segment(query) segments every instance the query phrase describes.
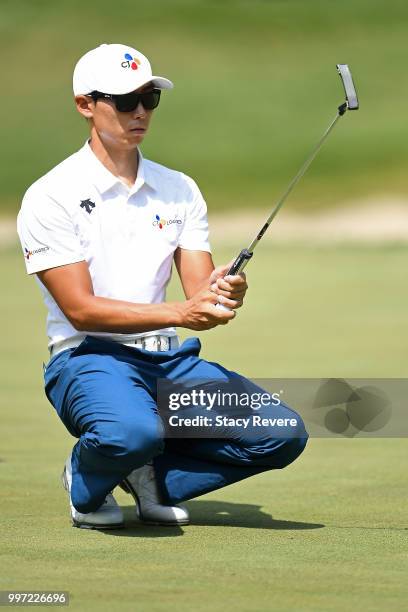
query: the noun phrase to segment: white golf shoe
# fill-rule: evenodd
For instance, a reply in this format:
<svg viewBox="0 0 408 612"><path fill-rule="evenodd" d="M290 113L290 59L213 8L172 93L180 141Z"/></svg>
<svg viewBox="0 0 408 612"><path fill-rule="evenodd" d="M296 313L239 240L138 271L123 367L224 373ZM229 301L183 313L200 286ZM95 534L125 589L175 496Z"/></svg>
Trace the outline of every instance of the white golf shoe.
<svg viewBox="0 0 408 612"><path fill-rule="evenodd" d="M153 465L149 463L142 467L131 472L120 484L123 490L132 495L135 501L138 514L140 520L145 523L159 525L185 525L189 523L189 515L187 509L182 506L166 506L161 503L158 491Z"/></svg>
<svg viewBox="0 0 408 612"><path fill-rule="evenodd" d="M67 492L69 497L70 509L73 526L81 528L92 529L118 529L124 526L123 514L121 508L119 507L112 494L108 494L103 503L96 511L88 513L81 513L73 506L70 493L72 480L71 461L70 456L66 462L62 476L62 483Z"/></svg>

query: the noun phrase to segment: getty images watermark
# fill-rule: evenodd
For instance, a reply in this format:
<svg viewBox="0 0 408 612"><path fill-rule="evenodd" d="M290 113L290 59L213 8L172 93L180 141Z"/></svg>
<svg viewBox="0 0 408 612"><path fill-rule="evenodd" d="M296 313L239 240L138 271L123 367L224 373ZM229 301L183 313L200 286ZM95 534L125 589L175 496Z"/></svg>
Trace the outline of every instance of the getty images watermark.
<svg viewBox="0 0 408 612"><path fill-rule="evenodd" d="M167 420L169 427L204 427L241 428L246 429L250 427L297 427L299 421L293 416L283 417L268 415L253 414L249 411L258 411L266 407L276 407L281 405L280 393L276 392L271 394L266 392L234 392L217 389L213 391L207 391L202 388L195 388L189 391L170 393L168 397L168 410L173 411L181 410L182 414L169 415ZM216 409L220 413L213 416L204 415L200 413L188 416L183 415L183 409L199 409L208 412ZM243 409L247 409L248 414L243 416Z"/></svg>
<svg viewBox="0 0 408 612"><path fill-rule="evenodd" d="M244 380L232 375L230 379L216 380L177 381L159 380L157 402L166 437L209 437L222 438L240 435L241 429L246 437L259 434L278 438L302 434L306 430L311 437L408 437L408 420L406 416L406 398L408 394L408 379L278 379Z"/></svg>
<svg viewBox="0 0 408 612"><path fill-rule="evenodd" d="M245 439L268 435L284 438L295 435L298 429L304 432L303 423L296 412L283 404L280 388L271 392L250 381L234 376L220 380L172 381L164 380L158 381L158 408L164 427L166 437L189 438L238 438L245 433Z"/></svg>

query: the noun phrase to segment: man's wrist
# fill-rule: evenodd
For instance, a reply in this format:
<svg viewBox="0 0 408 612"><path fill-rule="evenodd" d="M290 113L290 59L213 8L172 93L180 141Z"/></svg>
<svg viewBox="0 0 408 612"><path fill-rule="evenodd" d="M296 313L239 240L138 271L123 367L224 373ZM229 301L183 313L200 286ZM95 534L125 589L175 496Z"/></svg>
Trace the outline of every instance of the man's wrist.
<svg viewBox="0 0 408 612"><path fill-rule="evenodd" d="M186 302L173 302L168 304L171 309L171 325L177 327L184 327L186 319L186 305L185 307Z"/></svg>

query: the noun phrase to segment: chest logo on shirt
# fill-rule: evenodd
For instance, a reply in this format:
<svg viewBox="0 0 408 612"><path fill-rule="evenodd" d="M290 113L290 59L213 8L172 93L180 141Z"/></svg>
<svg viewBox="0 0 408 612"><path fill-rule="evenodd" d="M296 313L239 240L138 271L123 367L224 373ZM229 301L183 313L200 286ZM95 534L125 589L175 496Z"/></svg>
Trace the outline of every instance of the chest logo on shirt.
<svg viewBox="0 0 408 612"><path fill-rule="evenodd" d="M92 211L94 207L95 209L95 203L93 202L89 199L84 199L86 200L81 200L81 202L80 207L84 209L89 215Z"/></svg>
<svg viewBox="0 0 408 612"><path fill-rule="evenodd" d="M153 226L162 229L167 225L176 224L182 224L182 221L175 216L174 219L169 219L167 220L163 218L156 214L152 223Z"/></svg>

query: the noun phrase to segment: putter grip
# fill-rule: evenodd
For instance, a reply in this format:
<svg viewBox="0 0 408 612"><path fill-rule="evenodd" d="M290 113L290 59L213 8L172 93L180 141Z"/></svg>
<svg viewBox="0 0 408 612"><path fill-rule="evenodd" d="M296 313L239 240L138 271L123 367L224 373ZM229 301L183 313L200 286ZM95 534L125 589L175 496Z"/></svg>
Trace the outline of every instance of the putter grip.
<svg viewBox="0 0 408 612"><path fill-rule="evenodd" d="M243 249L237 257L231 267L228 271L226 275L237 275L245 267L247 263L252 257L253 253L248 251L248 249Z"/></svg>
<svg viewBox="0 0 408 612"><path fill-rule="evenodd" d="M216 308L221 309L225 311L231 311L232 309L220 303L217 303L215 306Z"/></svg>
<svg viewBox="0 0 408 612"><path fill-rule="evenodd" d="M232 275L237 275L246 265L248 261L252 258L253 254L252 252L248 251L248 249L243 249L237 257L225 276ZM226 311L230 311L232 309L228 307L219 303L215 306Z"/></svg>

